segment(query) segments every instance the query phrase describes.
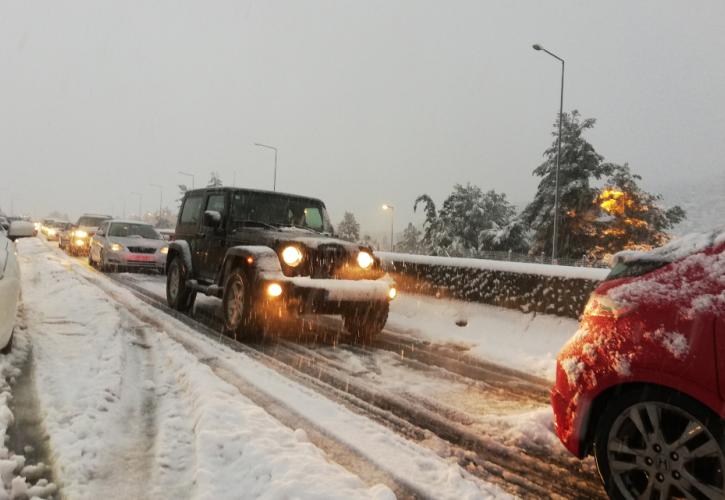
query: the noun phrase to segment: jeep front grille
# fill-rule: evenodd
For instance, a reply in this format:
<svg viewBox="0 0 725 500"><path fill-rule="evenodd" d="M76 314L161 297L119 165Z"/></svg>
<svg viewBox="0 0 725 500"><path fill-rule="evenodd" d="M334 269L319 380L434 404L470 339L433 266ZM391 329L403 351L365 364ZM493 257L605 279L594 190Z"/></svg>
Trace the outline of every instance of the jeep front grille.
<svg viewBox="0 0 725 500"><path fill-rule="evenodd" d="M343 266L348 257L347 253L344 247L334 244L328 244L326 245L321 245L317 248L312 257L311 264L310 275L312 278L325 279L335 278L339 268Z"/></svg>

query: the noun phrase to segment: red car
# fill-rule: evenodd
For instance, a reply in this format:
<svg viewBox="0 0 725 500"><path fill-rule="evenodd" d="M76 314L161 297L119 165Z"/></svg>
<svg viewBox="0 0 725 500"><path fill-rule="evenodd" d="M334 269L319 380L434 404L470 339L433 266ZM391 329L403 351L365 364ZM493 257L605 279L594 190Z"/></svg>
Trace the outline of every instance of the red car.
<svg viewBox="0 0 725 500"><path fill-rule="evenodd" d="M725 230L692 235L650 252L623 252L617 255L611 272L592 294L583 314L579 331L563 348L557 359L556 381L552 395L556 432L567 449L580 458L593 453L608 494L613 498L668 498L725 499L725 266Z"/></svg>

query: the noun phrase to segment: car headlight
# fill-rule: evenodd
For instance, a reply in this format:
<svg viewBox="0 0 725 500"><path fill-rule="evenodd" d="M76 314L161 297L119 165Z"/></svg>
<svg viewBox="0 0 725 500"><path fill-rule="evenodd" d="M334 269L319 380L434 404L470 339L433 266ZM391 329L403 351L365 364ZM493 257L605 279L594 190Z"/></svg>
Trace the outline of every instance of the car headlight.
<svg viewBox="0 0 725 500"><path fill-rule="evenodd" d="M357 258L358 265L363 269L367 269L371 267L374 261L373 257L370 253L365 251L360 251Z"/></svg>
<svg viewBox="0 0 725 500"><path fill-rule="evenodd" d="M123 245L117 243L113 243L111 246L111 250L115 252L118 252L123 250L124 249Z"/></svg>
<svg viewBox="0 0 725 500"><path fill-rule="evenodd" d="M282 260L288 265L292 267L295 267L301 263L303 256L300 250L295 246L290 245L283 249L281 253Z"/></svg>
<svg viewBox="0 0 725 500"><path fill-rule="evenodd" d="M169 248L170 247L166 246L160 249L160 253L164 255L168 254Z"/></svg>
<svg viewBox="0 0 725 500"><path fill-rule="evenodd" d="M48 231L48 235L52 236L56 234L56 230L54 229L49 229Z"/></svg>
<svg viewBox="0 0 725 500"><path fill-rule="evenodd" d="M86 231L82 230L78 230L74 232L73 236L74 236L78 238L84 238L88 237L88 233Z"/></svg>

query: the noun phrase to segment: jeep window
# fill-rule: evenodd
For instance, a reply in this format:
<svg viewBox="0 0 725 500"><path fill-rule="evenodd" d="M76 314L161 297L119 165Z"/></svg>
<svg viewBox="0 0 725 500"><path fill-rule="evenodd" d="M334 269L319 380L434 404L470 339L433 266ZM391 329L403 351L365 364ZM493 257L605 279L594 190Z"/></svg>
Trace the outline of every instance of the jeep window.
<svg viewBox="0 0 725 500"><path fill-rule="evenodd" d="M199 219L201 205L203 200L201 196L189 196L185 201L180 220L180 224L197 224Z"/></svg>
<svg viewBox="0 0 725 500"><path fill-rule="evenodd" d="M225 194L215 194L209 196L206 209L208 211L216 211L220 213L223 217L225 212L224 208L225 208Z"/></svg>
<svg viewBox="0 0 725 500"><path fill-rule="evenodd" d="M331 232L331 226L324 205L319 201L305 198L254 192L234 192L232 198L232 217L234 225L240 226L251 221L281 227L298 227L310 229L317 232Z"/></svg>
<svg viewBox="0 0 725 500"><path fill-rule="evenodd" d="M81 216L78 222L78 226L91 227L98 227L102 223L108 219L108 217L103 217Z"/></svg>
<svg viewBox="0 0 725 500"><path fill-rule="evenodd" d="M148 224L122 223L112 223L108 232L108 236L115 237L138 237L146 239L161 239L160 235Z"/></svg>

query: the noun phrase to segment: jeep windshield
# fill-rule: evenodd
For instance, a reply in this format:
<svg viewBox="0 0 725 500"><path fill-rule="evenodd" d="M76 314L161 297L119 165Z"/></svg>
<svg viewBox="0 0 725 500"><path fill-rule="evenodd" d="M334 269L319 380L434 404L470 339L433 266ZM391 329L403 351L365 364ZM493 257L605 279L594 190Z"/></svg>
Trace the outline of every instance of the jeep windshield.
<svg viewBox="0 0 725 500"><path fill-rule="evenodd" d="M321 233L325 232L332 233L332 228L325 207L319 200L269 193L246 192L242 191L232 193L231 212L233 226L239 227L247 225L273 226L282 230L286 228L297 228L310 230Z"/></svg>

